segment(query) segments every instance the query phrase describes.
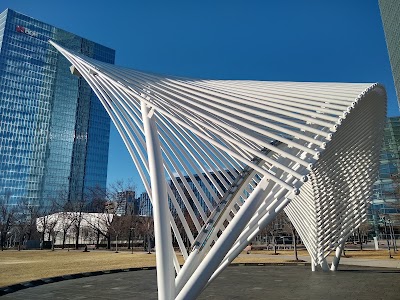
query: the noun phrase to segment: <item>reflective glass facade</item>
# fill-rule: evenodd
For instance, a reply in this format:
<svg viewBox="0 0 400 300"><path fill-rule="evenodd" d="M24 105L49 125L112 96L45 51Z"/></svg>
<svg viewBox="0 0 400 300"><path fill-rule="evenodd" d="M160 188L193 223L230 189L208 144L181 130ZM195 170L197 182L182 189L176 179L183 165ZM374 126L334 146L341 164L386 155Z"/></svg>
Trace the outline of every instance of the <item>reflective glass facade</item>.
<svg viewBox="0 0 400 300"><path fill-rule="evenodd" d="M373 219L376 225L378 224L380 217L384 216L389 217L400 227L400 218L396 217L400 214L400 117L389 117L384 132L384 138L380 156L379 180L374 185L374 191L372 204L371 206Z"/></svg>
<svg viewBox="0 0 400 300"><path fill-rule="evenodd" d="M85 190L96 185L103 189L106 185L110 120L100 102L85 81L69 72L70 63L48 43L49 38L70 49L105 62L114 63L115 51L65 31L10 10L0 13L0 197L10 197L14 204L24 199L35 205L64 193L70 200L81 198Z"/></svg>
<svg viewBox="0 0 400 300"><path fill-rule="evenodd" d="M393 77L397 95L399 106L400 104L400 1L396 0L379 0L379 4L382 20L390 61Z"/></svg>
<svg viewBox="0 0 400 300"><path fill-rule="evenodd" d="M208 210L206 203L202 197L198 187L202 188L202 191L209 201L214 205L216 205L215 200L203 181L199 175L195 174L193 175L196 180L196 185L189 176L185 176L185 180L195 196L199 201L200 205L204 211ZM148 195L147 192L143 192L136 200L137 202L139 214L147 216L152 216L153 211L152 204ZM177 202L180 207L184 212L185 209L185 205L179 192L177 188L171 179L169 179L168 182L169 187ZM178 184L185 194L189 193L188 192L180 177L175 177ZM189 202L195 214L199 217L199 212L192 199L188 195ZM169 199L169 208L173 216L177 215L176 214L176 210L170 198ZM220 186L224 193L226 189L220 181L216 175L211 172L214 179ZM210 180L206 177L207 180L213 189L215 193L219 193L218 192L217 188L213 185ZM233 176L229 170L225 171L233 178Z"/></svg>

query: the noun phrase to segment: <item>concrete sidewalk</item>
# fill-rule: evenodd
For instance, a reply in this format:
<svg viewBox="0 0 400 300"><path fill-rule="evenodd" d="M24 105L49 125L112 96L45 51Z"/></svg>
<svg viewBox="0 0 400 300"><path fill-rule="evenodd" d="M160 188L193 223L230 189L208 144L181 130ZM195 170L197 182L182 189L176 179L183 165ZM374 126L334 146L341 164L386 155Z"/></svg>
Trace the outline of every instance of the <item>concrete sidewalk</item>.
<svg viewBox="0 0 400 300"><path fill-rule="evenodd" d="M400 269L400 259L379 259L353 258L341 257L339 269L341 265L347 265L358 266L371 267ZM239 255L239 257L244 257L249 258L254 257L255 259L260 258L267 258L265 259L271 258L271 254L243 254L245 253ZM277 255L278 258L283 261L289 261L294 259L293 255ZM302 256L298 256L299 260L302 260L308 263L312 263L311 262L310 256ZM328 256L327 260L329 264L331 263L333 258L332 256Z"/></svg>
<svg viewBox="0 0 400 300"><path fill-rule="evenodd" d="M348 258L342 257L340 263L340 264L345 265L352 265L361 266L374 267L395 268L400 268L400 260L396 259L372 259L352 258ZM329 258L328 261L330 261Z"/></svg>

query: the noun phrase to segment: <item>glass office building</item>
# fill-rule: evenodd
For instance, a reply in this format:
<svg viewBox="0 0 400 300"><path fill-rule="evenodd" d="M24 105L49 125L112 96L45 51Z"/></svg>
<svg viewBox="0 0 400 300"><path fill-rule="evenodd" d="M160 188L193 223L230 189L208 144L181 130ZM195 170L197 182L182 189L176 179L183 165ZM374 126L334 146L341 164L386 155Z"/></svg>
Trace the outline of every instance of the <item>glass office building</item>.
<svg viewBox="0 0 400 300"><path fill-rule="evenodd" d="M390 61L394 82L398 100L400 106L400 1L394 0L379 0L379 5L387 45Z"/></svg>
<svg viewBox="0 0 400 300"><path fill-rule="evenodd" d="M400 117L391 117L387 119L386 126L384 130L384 138L381 150L380 159L379 179L374 185L374 190L371 208L371 211L375 227L375 231L378 231L379 224L382 217L388 218L392 220L395 226L400 228Z"/></svg>
<svg viewBox="0 0 400 300"><path fill-rule="evenodd" d="M0 199L8 198L8 203L15 204L22 200L34 205L49 202L52 198L59 197L60 193L72 200L82 198L87 189L97 186L101 188L106 187L110 120L105 110L86 82L81 78L70 74L70 63L47 42L51 39L70 49L105 62L114 63L115 54L114 50L98 44L9 9L0 14Z"/></svg>
<svg viewBox="0 0 400 300"><path fill-rule="evenodd" d="M203 193L206 198L215 206L215 200L210 192L201 178L198 174L193 174L193 178L197 181L194 183L190 177L186 175L184 179L196 198L199 199L199 203L201 207L204 211L207 211L207 205L201 195ZM149 195L145 191L135 200L137 201L138 209L140 215L152 216L153 210ZM184 211L185 209L185 205L179 192L177 188L171 179L168 179L168 183L170 191L175 197L176 201L180 208ZM181 177L175 177L177 183L184 193L187 194L189 193ZM199 211L190 196L188 196L189 202L195 214L199 217ZM226 189L221 182L217 176L213 172L209 173L212 175L214 179L220 186L223 192L226 192ZM177 215L176 214L176 210L169 196L169 208L173 216ZM208 182L212 187L215 193L218 193L217 189L211 182L207 177L205 177ZM233 178L233 176L229 170L226 170L226 173ZM201 189L202 193L198 190Z"/></svg>

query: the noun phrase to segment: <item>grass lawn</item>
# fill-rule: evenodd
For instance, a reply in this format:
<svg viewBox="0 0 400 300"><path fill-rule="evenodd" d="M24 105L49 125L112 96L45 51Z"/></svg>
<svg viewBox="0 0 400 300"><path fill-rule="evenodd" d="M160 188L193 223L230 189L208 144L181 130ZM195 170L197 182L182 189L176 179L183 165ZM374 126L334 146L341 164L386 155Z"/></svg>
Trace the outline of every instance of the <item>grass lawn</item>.
<svg viewBox="0 0 400 300"><path fill-rule="evenodd" d="M142 252L134 252L122 251L118 253L111 251L96 250L88 252L70 250L72 251L60 250L53 251L47 250L26 250L22 251L10 250L0 252L0 286L4 286L36 279L78 273L94 271L124 268L156 266L155 253L149 254ZM234 263L287 263L288 259L281 256L283 255L289 255L293 257L293 251L285 250L279 250L280 255L273 255L272 251L258 250L260 251L251 251L251 255L242 255L235 259ZM383 250L377 251L370 250L360 251L346 251L346 256L354 258L388 259L388 252ZM303 256L308 255L305 250L300 250L298 256ZM400 260L400 255L398 251L394 259ZM179 263L183 263L182 256Z"/></svg>
<svg viewBox="0 0 400 300"><path fill-rule="evenodd" d="M27 250L23 251L7 250L0 253L0 286L3 286L31 280L69 274L79 273L93 271L135 267L141 267L156 266L155 254L148 254L144 252L135 252L132 254L129 252L122 252L116 253L112 251L101 251L99 250L87 252L71 250L72 251L60 250L53 251L47 250Z"/></svg>

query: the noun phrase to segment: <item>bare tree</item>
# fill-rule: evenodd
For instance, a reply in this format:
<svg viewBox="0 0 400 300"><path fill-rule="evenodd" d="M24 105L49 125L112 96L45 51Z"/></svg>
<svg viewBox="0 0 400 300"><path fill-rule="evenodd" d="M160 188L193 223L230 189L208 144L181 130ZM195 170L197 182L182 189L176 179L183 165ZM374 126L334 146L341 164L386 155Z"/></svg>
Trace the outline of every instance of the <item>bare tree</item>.
<svg viewBox="0 0 400 300"><path fill-rule="evenodd" d="M53 217L48 221L48 227L49 241L51 241L51 250L54 251L55 249L55 243L57 236L60 232L60 224L63 223L64 223L63 216L61 213L55 213L51 216Z"/></svg>
<svg viewBox="0 0 400 300"><path fill-rule="evenodd" d="M90 227L94 230L96 237L96 248L100 247L99 246L100 240L100 236L103 236L107 241L107 249L111 249L111 229L110 229L116 210L115 203L109 200L111 193L99 187L95 187L90 190L90 211L96 213L96 217L89 220L87 220Z"/></svg>
<svg viewBox="0 0 400 300"><path fill-rule="evenodd" d="M58 216L56 214L58 210L55 199L51 199L51 201L41 204L38 208L38 218L36 219L38 231L41 233L41 244L40 249L42 250L44 246L44 243L46 239L46 232L48 236L48 241L51 241L51 235L57 223Z"/></svg>
<svg viewBox="0 0 400 300"><path fill-rule="evenodd" d="M72 217L70 212L64 211L60 212L60 214L62 220L61 224L62 242L62 249L64 249L65 248L66 240L69 230L70 232L70 227L71 229L73 222L72 224L73 217Z"/></svg>
<svg viewBox="0 0 400 300"><path fill-rule="evenodd" d="M367 221L366 221L362 223L361 223L358 229L358 233L360 244L360 250L363 250L363 242L367 243L368 237L369 232L373 229L372 228L371 224Z"/></svg>
<svg viewBox="0 0 400 300"><path fill-rule="evenodd" d="M86 202L84 198L76 200L70 200L66 203L65 210L69 212L70 212L69 215L71 226L73 229L75 236L75 249L76 251L79 247L79 241L81 230L81 226L83 219L86 206Z"/></svg>
<svg viewBox="0 0 400 300"><path fill-rule="evenodd" d="M133 248L133 241L136 235L139 231L140 221L139 213L140 209L140 205L141 205L136 198L136 194L134 190L132 191L131 189L131 191L133 198L129 202L127 201L125 208L125 224L124 228L128 234L128 249Z"/></svg>
<svg viewBox="0 0 400 300"><path fill-rule="evenodd" d="M265 227L265 231L271 236L271 240L273 247L274 253L275 255L278 254L277 251L277 242L276 237L277 239L278 234L282 232L282 226L283 222L282 217L282 213L280 213L274 218L272 222L271 222Z"/></svg>
<svg viewBox="0 0 400 300"><path fill-rule="evenodd" d="M283 231L287 233L291 234L292 238L292 242L294 251L294 257L297 262L298 260L297 241L297 234L296 229L292 223L287 215L286 215L283 210L280 214L280 217L283 223Z"/></svg>
<svg viewBox="0 0 400 300"><path fill-rule="evenodd" d="M116 213L123 215L129 215L130 211L131 215L135 214L135 205L131 205L130 201L134 202L136 187L131 178L127 181L121 180L117 181L114 183L110 184L107 188L105 195L103 195L103 199L113 203Z"/></svg>
<svg viewBox="0 0 400 300"><path fill-rule="evenodd" d="M141 221L140 229L140 233L142 234L146 241L145 243L144 241L145 250L147 247L147 251L150 255L151 252L151 249L152 241L154 238L154 222L152 217L148 216L142 216Z"/></svg>
<svg viewBox="0 0 400 300"><path fill-rule="evenodd" d="M107 193L102 188L96 187L90 190L91 194L91 197L89 205L89 210L90 212L98 214L97 217L87 220L89 225L94 232L96 242L95 244L95 248L98 249L100 244L100 237L102 236L107 239L108 244L107 248L109 249L110 245L110 237L108 233L108 226L112 220L109 220L108 216L103 215L106 211L107 197Z"/></svg>
<svg viewBox="0 0 400 300"><path fill-rule="evenodd" d="M32 205L28 200L24 200L19 203L17 212L17 216L19 216L15 218L15 227L18 228L19 235L18 248L19 252L21 250L21 246L27 241L31 239L37 231L36 222L38 215L38 205Z"/></svg>
<svg viewBox="0 0 400 300"><path fill-rule="evenodd" d="M136 221L134 217L135 213L135 209L134 205L129 205L126 195L130 195L134 203L135 187L131 181L126 181L120 180L108 186L106 190L100 187L95 187L88 190L87 195L88 200L87 205L87 210L91 212L96 213L96 217L86 220L91 228L95 233L96 239L96 248L99 248L100 238L102 235L107 241L107 249L111 249L111 238L116 237L116 248L118 243L118 239L124 232L128 234L130 240L132 232L131 228L136 225ZM124 218L117 218L116 216L124 216ZM129 214L132 218L126 218Z"/></svg>
<svg viewBox="0 0 400 300"><path fill-rule="evenodd" d="M113 234L115 238L115 251L117 254L118 250L118 243L120 235L124 232L126 225L127 225L126 218L122 216L114 216L111 223L109 227L109 232L110 230Z"/></svg>
<svg viewBox="0 0 400 300"><path fill-rule="evenodd" d="M130 214L126 216L126 224L128 225L125 230L129 230L128 237L128 249L132 248L134 247L133 242L136 236L139 232L139 229L141 221L141 217L135 214Z"/></svg>
<svg viewBox="0 0 400 300"><path fill-rule="evenodd" d="M137 225L137 221L135 217L137 206L135 200L135 192L136 188L135 185L131 179L127 180L128 181L120 180L109 185L103 196L100 192L100 197L96 197L105 200L104 207L105 216L106 218L105 223L108 230L107 231L108 248L110 249L110 244L111 234L115 235L116 243L116 252L117 250L118 238L123 232L127 233L131 240L132 231Z"/></svg>
<svg viewBox="0 0 400 300"><path fill-rule="evenodd" d="M58 192L57 198L52 199L55 210L59 213L58 217L57 230L57 236L60 232L62 235L62 249L65 249L66 239L75 219L73 212L74 206L68 200L68 194L64 189Z"/></svg>
<svg viewBox="0 0 400 300"><path fill-rule="evenodd" d="M2 196L0 196L0 243L1 251L5 250L4 249L8 234L10 230L14 224L17 211L17 206L12 203L11 198L11 193L7 193L6 195Z"/></svg>
<svg viewBox="0 0 400 300"><path fill-rule="evenodd" d="M115 213L115 209L111 207L106 199L96 199L96 201L92 203L92 207L97 214L97 217L90 220L88 220L89 226L95 231L96 237L96 248L99 248L100 236L103 236L107 241L107 249L111 249L111 230L110 228L112 224Z"/></svg>

